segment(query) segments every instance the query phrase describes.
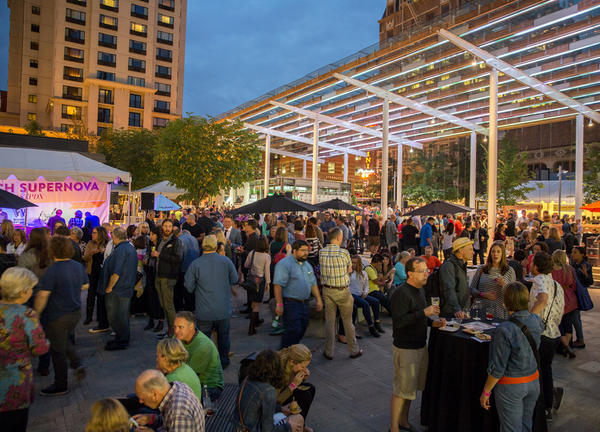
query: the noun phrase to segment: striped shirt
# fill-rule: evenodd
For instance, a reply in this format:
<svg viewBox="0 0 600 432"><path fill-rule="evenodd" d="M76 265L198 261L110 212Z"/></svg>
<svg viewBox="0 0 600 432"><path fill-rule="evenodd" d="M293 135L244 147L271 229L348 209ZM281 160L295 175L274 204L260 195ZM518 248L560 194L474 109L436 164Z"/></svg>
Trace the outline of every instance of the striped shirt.
<svg viewBox="0 0 600 432"><path fill-rule="evenodd" d="M158 407L163 418L163 427L166 432L205 432L205 417L203 408L199 400L189 386L181 382L175 381L163 399Z"/></svg>
<svg viewBox="0 0 600 432"><path fill-rule="evenodd" d="M323 285L335 287L347 287L349 284L349 278L348 267L352 264L348 250L342 249L336 245L330 244L320 251L319 258L321 277L321 281Z"/></svg>

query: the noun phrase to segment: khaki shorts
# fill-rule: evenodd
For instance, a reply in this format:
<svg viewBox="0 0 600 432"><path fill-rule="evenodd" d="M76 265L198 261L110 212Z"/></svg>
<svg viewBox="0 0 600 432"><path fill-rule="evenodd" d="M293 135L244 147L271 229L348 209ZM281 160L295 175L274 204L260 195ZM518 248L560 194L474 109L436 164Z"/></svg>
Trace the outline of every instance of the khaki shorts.
<svg viewBox="0 0 600 432"><path fill-rule="evenodd" d="M368 237L369 243L369 247L375 246L379 246L380 244L380 237L378 236L370 236Z"/></svg>
<svg viewBox="0 0 600 432"><path fill-rule="evenodd" d="M403 399L410 400L415 400L417 391L424 389L426 381L428 362L428 354L427 347L416 349L400 349L393 345L394 373L393 394Z"/></svg>

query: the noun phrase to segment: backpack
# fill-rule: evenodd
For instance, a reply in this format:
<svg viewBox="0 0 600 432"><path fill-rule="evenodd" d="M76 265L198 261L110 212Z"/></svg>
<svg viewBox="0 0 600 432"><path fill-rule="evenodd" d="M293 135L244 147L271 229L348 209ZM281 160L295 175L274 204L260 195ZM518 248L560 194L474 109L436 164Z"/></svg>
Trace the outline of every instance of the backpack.
<svg viewBox="0 0 600 432"><path fill-rule="evenodd" d="M431 274L428 277L425 287L425 296L428 304L431 305L431 297L440 297L441 289L441 281L439 268L435 268Z"/></svg>
<svg viewBox="0 0 600 432"><path fill-rule="evenodd" d="M280 251L276 254L274 255L273 259L273 263L276 264L287 256L286 249L287 243L286 241Z"/></svg>

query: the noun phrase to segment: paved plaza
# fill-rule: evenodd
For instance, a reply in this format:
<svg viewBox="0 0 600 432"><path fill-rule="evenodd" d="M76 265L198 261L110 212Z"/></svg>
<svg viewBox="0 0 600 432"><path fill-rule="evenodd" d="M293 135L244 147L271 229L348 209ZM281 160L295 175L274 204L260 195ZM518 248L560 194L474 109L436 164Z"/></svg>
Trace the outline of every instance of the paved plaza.
<svg viewBox="0 0 600 432"><path fill-rule="evenodd" d="M304 341L314 352L310 381L317 386L316 398L311 409L308 424L318 432L353 431L387 431L389 427L389 404L392 387L392 352L391 319L384 312L382 322L386 332L379 340L366 336L359 342L366 353L359 359L349 360L347 346L337 343L334 362L326 361L321 355L324 339L308 337ZM76 334L77 347L87 369L87 378L79 383L71 378L69 395L49 398L37 395L30 411L29 432L82 432L88 420L91 406L95 400L105 397L124 395L133 391L135 378L143 369L155 367L155 333L142 331L147 319L141 317L132 319L132 343L127 351L109 352L102 350L109 334L92 335L87 332L88 327L78 326ZM600 393L598 389L600 383L600 290L592 290L591 294L597 306L594 311L582 313L587 349L577 351L577 359L571 360L556 356L554 364L555 384L566 387L565 401L551 426L551 431L569 431L588 432L597 431L600 423ZM231 331L233 356L231 365L225 372L225 383L236 383L239 361L250 352L266 348L278 349L279 338L267 335L269 318L256 336L247 337L248 320L243 317L232 318ZM36 393L52 382L52 374L48 377L35 377ZM411 423L422 431L418 421L419 405L418 401L411 410ZM367 335L366 327L358 325L359 334ZM234 298L234 310L239 309L240 301Z"/></svg>

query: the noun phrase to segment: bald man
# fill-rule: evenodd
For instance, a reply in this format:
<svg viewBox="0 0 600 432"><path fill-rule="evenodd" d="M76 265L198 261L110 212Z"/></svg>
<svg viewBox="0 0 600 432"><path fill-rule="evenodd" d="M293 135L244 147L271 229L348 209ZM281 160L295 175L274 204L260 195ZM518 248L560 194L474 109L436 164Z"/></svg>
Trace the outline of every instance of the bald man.
<svg viewBox="0 0 600 432"><path fill-rule="evenodd" d="M170 384L162 373L157 370L144 370L137 379L135 385L135 391L140 403L144 404L153 409L159 409L163 419L163 427L166 432L205 432L204 410L201 403L190 388L186 384L176 381ZM134 417L140 426L136 431L141 432L152 432L152 428L145 426L151 424L154 416L141 414Z"/></svg>

